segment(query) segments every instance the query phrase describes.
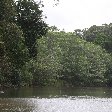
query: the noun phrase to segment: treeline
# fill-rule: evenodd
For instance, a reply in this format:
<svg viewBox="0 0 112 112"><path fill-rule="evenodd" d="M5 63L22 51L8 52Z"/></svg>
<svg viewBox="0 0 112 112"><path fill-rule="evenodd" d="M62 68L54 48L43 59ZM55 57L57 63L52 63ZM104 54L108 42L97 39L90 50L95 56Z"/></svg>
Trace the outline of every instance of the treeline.
<svg viewBox="0 0 112 112"><path fill-rule="evenodd" d="M34 65L36 65L38 69L34 74L37 76L36 73L37 73L39 77L37 80L39 79L43 80L46 79L42 77L47 77L48 82L53 81L58 81L54 83L57 84L59 80L60 81L65 85L82 86L111 86L112 84L112 79L111 75L112 71L111 67L112 65L112 60L111 53L109 53L103 48L99 45L94 43L95 42L89 42L83 39L82 38L81 40L82 36L77 36L77 34L73 32L68 33L62 31L58 32L49 32L46 37L41 38L38 42L39 45L38 48L39 53L38 54L37 64ZM38 74L40 71L41 75Z"/></svg>
<svg viewBox="0 0 112 112"><path fill-rule="evenodd" d="M15 2L12 0L2 0L0 3L0 84L3 86L14 86L12 85L21 86L25 85L44 86L49 85L58 86L62 85L69 86L112 86L112 47L112 24L105 24L101 26L97 26L95 25L87 29L82 30L78 29L73 32L68 32L60 31L56 26L49 27L43 20L42 10L40 10L41 3L37 3L32 0L18 0Z"/></svg>
<svg viewBox="0 0 112 112"><path fill-rule="evenodd" d="M15 0L17 1L9 0L1 0L0 3L0 84L3 85L10 85L8 86L17 85L21 85L22 81L23 83L25 79L22 77L28 74L24 72L23 71L27 69L26 67L25 69L26 63L33 59L37 57L37 46L36 41L41 37L46 34L48 27L46 23L43 20L42 10L40 10L41 4L42 3L37 3L33 1L35 0Z"/></svg>

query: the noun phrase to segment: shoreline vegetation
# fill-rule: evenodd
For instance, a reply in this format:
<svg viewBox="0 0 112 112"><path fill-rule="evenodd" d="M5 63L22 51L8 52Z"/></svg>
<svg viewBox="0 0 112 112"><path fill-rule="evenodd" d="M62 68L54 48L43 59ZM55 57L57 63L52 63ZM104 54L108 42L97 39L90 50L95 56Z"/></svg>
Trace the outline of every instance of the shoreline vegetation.
<svg viewBox="0 0 112 112"><path fill-rule="evenodd" d="M89 28L83 29L84 30L77 29L72 32L67 32L59 30L56 26L50 26L44 22L44 18L42 14L42 10L39 9L42 4L38 4L32 0L16 0L16 3L12 0L2 0L0 3L0 88L5 87L12 87L35 86L71 86L80 87L78 86L85 87L112 87L112 23L108 24L103 24L102 26L98 26L94 25Z"/></svg>

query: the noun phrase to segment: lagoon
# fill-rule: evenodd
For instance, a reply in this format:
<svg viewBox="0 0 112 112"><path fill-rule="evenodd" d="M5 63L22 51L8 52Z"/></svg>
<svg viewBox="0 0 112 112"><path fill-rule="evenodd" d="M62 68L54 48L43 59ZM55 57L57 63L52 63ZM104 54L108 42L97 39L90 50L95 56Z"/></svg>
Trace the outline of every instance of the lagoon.
<svg viewBox="0 0 112 112"><path fill-rule="evenodd" d="M4 94L0 94L0 112L112 112L112 88L99 88L91 87L87 88L65 87L38 87L34 88L22 88L16 89L18 88L4 90Z"/></svg>

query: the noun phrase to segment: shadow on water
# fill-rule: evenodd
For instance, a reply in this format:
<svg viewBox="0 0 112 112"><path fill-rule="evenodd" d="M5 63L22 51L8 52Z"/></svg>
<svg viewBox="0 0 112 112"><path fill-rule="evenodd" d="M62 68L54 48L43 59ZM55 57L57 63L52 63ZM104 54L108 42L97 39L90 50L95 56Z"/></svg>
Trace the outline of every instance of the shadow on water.
<svg viewBox="0 0 112 112"><path fill-rule="evenodd" d="M93 87L86 88L82 88L70 87L72 88L68 87L70 88L64 87L60 88L54 87L44 87L42 88L19 88L4 90L4 93L0 94L0 98L30 98L39 97L46 98L51 97L58 96L60 97L64 95L71 96L86 96L101 97L105 97L107 98L112 97L112 88L94 88L96 87L92 88Z"/></svg>
<svg viewBox="0 0 112 112"><path fill-rule="evenodd" d="M27 100L23 99L9 98L4 98L2 99L1 97L0 102L0 112L33 112L33 106L29 104L28 104Z"/></svg>

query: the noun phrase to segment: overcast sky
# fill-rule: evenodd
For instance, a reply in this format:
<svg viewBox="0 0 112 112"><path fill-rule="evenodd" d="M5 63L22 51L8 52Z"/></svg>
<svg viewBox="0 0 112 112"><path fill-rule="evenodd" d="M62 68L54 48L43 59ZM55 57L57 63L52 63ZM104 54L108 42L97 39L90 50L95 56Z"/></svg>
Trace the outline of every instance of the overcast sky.
<svg viewBox="0 0 112 112"><path fill-rule="evenodd" d="M60 29L65 29L65 31L74 31L74 29L80 29L87 28L93 25L101 25L105 23L107 23L107 24L112 22L112 0L60 0L59 4L56 6L52 5L55 3L54 0L43 0L45 5L45 7L43 9L44 14L47 16L46 22L50 25L54 25L58 27Z"/></svg>

